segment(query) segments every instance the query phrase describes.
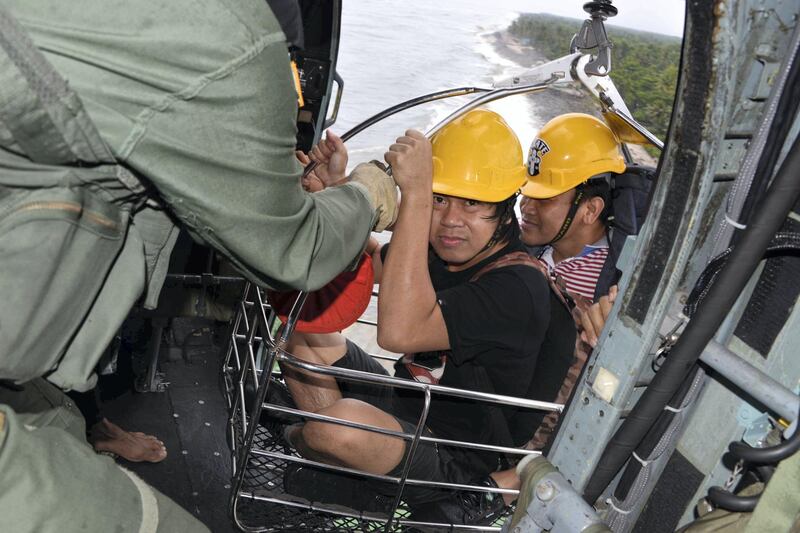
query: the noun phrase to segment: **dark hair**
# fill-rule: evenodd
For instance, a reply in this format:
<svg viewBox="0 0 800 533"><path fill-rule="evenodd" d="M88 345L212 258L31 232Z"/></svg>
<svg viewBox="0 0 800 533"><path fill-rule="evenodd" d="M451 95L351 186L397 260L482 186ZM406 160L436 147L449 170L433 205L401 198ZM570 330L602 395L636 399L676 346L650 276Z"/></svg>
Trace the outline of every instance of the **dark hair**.
<svg viewBox="0 0 800 533"><path fill-rule="evenodd" d="M576 187L576 194L583 191L583 196L581 203L590 200L591 198L598 197L604 201L604 206L599 218L603 225L608 226L611 213L611 189L609 181L611 176L605 174L592 177L587 181L581 184Z"/></svg>
<svg viewBox="0 0 800 533"><path fill-rule="evenodd" d="M485 218L489 220L498 220L498 226L490 241L490 245L499 242L506 242L520 237L520 230L517 218L515 213L515 209L518 193L515 193L505 200L493 203L495 207L494 214Z"/></svg>

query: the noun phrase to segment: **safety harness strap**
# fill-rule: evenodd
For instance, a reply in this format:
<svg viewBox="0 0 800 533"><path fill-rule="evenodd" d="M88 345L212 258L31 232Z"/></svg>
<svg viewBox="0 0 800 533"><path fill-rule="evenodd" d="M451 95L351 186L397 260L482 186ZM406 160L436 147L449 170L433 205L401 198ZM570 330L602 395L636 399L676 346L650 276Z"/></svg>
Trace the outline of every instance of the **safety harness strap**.
<svg viewBox="0 0 800 533"><path fill-rule="evenodd" d="M116 165L115 158L100 136L77 95L37 48L26 31L7 10L0 5L0 56L0 124L10 132L20 149L34 162L53 165L79 166ZM143 184L131 173L117 164L116 177L128 190L137 193L144 191Z"/></svg>
<svg viewBox="0 0 800 533"><path fill-rule="evenodd" d="M520 251L507 254L485 266L469 279L472 283L488 272L500 268L513 265L525 265L536 269L540 271L548 281L551 289L566 308L571 311L575 304L572 296L568 294L560 279L553 279L550 274L547 265L540 260L532 257L526 252Z"/></svg>
<svg viewBox="0 0 800 533"><path fill-rule="evenodd" d="M584 297L570 295L563 285L563 280L552 278L546 265L540 260L533 258L525 252L516 252L507 255L489 264L474 275L471 281L476 280L489 271L506 266L517 264L523 264L538 269L546 278L550 285L551 289L566 308L571 311L576 307L583 310L592 303ZM575 346L572 362L553 402L557 403L566 404L574 389L591 352L591 348L581 340L580 335L576 333ZM547 414L535 432L527 447L534 449L542 449L550 441L561 415L555 411ZM576 330L581 326L576 322ZM576 313L571 313L574 319Z"/></svg>

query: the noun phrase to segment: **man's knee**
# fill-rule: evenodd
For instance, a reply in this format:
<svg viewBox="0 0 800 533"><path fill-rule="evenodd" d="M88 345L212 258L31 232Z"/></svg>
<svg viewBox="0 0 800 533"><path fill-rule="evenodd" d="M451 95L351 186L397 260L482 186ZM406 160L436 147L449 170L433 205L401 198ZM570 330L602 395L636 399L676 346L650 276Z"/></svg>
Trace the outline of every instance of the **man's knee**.
<svg viewBox="0 0 800 533"><path fill-rule="evenodd" d="M346 354L347 349L345 337L339 333L323 334L315 334L295 332L290 338L287 347L287 352L301 359L317 363L331 364Z"/></svg>
<svg viewBox="0 0 800 533"><path fill-rule="evenodd" d="M354 450L366 446L371 437L379 434L369 431L337 424L318 421L309 421L304 425L302 435L307 444L316 450L322 452L334 453L338 450ZM343 398L321 411L321 414L369 426L400 431L402 429L392 416L371 405L357 399Z"/></svg>

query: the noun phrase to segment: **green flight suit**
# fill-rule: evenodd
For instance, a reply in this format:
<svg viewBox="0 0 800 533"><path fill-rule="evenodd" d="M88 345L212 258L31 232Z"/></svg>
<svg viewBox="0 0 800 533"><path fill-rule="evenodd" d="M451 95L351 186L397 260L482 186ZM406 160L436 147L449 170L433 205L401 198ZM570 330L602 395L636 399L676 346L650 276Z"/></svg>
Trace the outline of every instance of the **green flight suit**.
<svg viewBox="0 0 800 533"><path fill-rule="evenodd" d="M58 389L43 379L36 379L24 385L24 391L14 391L0 387L0 530L19 533L94 532L141 533L206 532L210 531L193 516L129 471L120 467L111 458L97 454L85 441L83 417L72 402ZM223 504L219 512L227 512Z"/></svg>
<svg viewBox="0 0 800 533"><path fill-rule="evenodd" d="M309 195L300 187L300 168L294 157L296 103L283 34L264 0L75 1L37 0L0 0L0 19L8 12L22 27L0 26L0 380L25 383L22 393L0 384L0 513L5 531L205 531L199 522L108 459L95 455L83 438L81 424L61 392L39 378L44 377L62 389L86 390L94 385L93 367L132 306L141 296L149 307L156 304L179 223L198 239L222 252L252 281L275 288L318 289L346 267L361 250L373 225L374 211L363 185L349 184Z"/></svg>
<svg viewBox="0 0 800 533"><path fill-rule="evenodd" d="M87 112L116 158L154 187L170 212L192 235L224 253L249 279L271 286L316 290L344 270L363 248L372 226L373 210L364 189L353 183L310 195L300 187L301 168L294 156L297 106L283 32L263 0L78 1L40 0L0 0L28 31L36 45L81 98ZM9 162L6 153L0 148L0 170Z"/></svg>

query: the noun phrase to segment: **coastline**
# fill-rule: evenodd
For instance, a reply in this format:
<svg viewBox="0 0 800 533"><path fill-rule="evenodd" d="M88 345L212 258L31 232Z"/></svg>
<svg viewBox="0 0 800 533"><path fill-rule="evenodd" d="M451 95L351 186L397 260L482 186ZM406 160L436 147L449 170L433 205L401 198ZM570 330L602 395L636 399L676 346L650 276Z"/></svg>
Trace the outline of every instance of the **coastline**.
<svg viewBox="0 0 800 533"><path fill-rule="evenodd" d="M570 112L579 112L596 114L597 108L591 96L585 91L575 87L556 87L551 90L527 96L540 113L545 121L558 115ZM551 58L546 58L534 45L524 43L507 30L501 30L487 36L488 40L494 47L496 53L503 58L516 64L525 70L548 62Z"/></svg>
<svg viewBox="0 0 800 533"><path fill-rule="evenodd" d="M573 87L559 87L539 93L526 96L531 106L537 111L537 115L545 122L554 117L565 113L576 112L591 114L600 117L599 107L595 99L586 90ZM486 35L486 38L500 57L517 65L522 69L528 69L550 61L532 44L523 42L506 29ZM655 167L657 163L657 159L650 155L641 145L627 145L635 161L640 164ZM524 147L530 140L521 139ZM536 124L537 129L544 124Z"/></svg>

